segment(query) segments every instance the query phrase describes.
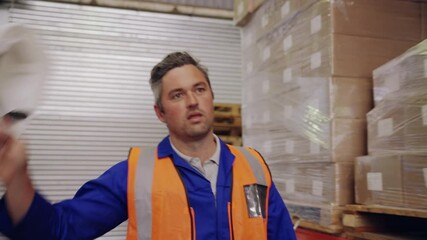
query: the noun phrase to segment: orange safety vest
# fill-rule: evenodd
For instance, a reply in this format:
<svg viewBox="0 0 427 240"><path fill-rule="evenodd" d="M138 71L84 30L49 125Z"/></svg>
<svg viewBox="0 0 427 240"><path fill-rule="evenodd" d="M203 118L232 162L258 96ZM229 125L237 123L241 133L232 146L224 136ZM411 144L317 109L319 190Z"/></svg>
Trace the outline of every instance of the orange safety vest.
<svg viewBox="0 0 427 240"><path fill-rule="evenodd" d="M195 217L193 209L188 202L184 185L175 167L171 158L158 159L157 148L132 148L129 155L128 186L128 227L127 240L163 240L168 239L181 240L195 240L196 236ZM240 148L227 145L235 157L233 165L232 202L228 204L228 209L230 232L230 239L239 240L267 240L268 205L269 193L271 185L271 176L267 166L261 156L255 150L248 148ZM251 189L251 186L263 186L265 195L263 200L254 202L249 199L260 198L258 194L248 196L247 191L257 192L257 187ZM262 207L264 207L263 216L259 212ZM249 208L256 209L250 214Z"/></svg>

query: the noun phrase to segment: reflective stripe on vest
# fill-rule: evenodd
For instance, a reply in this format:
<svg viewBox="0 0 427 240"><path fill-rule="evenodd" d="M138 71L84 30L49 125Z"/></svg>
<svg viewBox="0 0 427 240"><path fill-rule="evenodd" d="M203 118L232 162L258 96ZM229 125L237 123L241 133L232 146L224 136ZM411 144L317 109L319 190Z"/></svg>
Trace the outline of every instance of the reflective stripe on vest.
<svg viewBox="0 0 427 240"><path fill-rule="evenodd" d="M180 239L195 240L194 210L189 206L184 185L172 161L169 157L162 159L157 159L157 148L132 148L129 155L128 192L128 211L129 219L127 240L147 240ZM267 229L268 195L271 184L271 177L267 167L259 154L255 150L229 146L232 153L236 156L233 166L233 181L232 202L229 206L230 239L254 239L258 240L267 239ZM257 216L257 211L254 211L255 216L250 217L249 211L258 204L251 205L250 199L243 189L256 189L249 186L263 185L266 189L264 216Z"/></svg>
<svg viewBox="0 0 427 240"><path fill-rule="evenodd" d="M229 212L231 225L232 240L262 240L267 239L268 207L269 192L271 185L271 176L267 166L262 158L255 150L248 148L237 148L232 146L228 146L235 157L233 165L232 201ZM266 187L265 192L265 198L264 217L260 216L256 207L260 203L256 204L249 200L255 200L253 199L247 199L248 196L244 190L247 185L263 185ZM255 216L251 217L250 213L251 211Z"/></svg>
<svg viewBox="0 0 427 240"><path fill-rule="evenodd" d="M250 165L253 173L254 173L256 179L258 184L267 186L267 181L266 183L265 175L261 166L260 163L250 151L245 148L241 147L235 147L233 148L237 148L244 156Z"/></svg>

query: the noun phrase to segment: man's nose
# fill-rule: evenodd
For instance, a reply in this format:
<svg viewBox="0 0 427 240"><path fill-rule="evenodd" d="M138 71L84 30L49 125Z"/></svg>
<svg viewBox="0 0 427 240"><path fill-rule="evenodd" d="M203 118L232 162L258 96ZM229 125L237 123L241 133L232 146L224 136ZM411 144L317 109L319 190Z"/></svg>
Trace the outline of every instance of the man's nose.
<svg viewBox="0 0 427 240"><path fill-rule="evenodd" d="M196 94L192 92L189 92L187 95L187 106L190 108L198 105L198 100Z"/></svg>

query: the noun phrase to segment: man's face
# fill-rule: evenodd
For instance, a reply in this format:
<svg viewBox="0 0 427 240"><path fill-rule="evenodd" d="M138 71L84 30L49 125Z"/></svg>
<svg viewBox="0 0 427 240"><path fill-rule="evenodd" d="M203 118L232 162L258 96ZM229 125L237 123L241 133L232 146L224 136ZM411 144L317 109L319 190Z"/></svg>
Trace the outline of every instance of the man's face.
<svg viewBox="0 0 427 240"><path fill-rule="evenodd" d="M162 86L161 101L163 108L162 112L159 106L155 106L156 113L159 119L167 125L171 136L183 140L195 140L200 139L212 132L212 125L214 116L213 111L214 109L212 92L207 81L201 71L192 65L185 65L171 70L163 77Z"/></svg>

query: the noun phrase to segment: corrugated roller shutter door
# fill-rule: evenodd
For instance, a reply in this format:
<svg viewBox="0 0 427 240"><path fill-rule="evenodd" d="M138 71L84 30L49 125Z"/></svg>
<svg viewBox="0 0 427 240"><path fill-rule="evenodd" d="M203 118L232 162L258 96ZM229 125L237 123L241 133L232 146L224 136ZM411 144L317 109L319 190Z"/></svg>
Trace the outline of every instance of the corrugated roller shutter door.
<svg viewBox="0 0 427 240"><path fill-rule="evenodd" d="M78 188L85 182L96 177L117 162L126 159L129 147L138 145L155 146L167 133L167 129L157 119L153 110L153 98L148 82L150 69L169 52L185 50L193 54L208 67L217 102L241 103L241 72L240 35L238 28L234 27L232 21L155 13L38 1L25 1L17 4L10 10L11 21L25 24L35 31L44 44L50 58L51 73L45 88L38 114L24 133L23 138L28 144L30 159L30 168L35 185L50 201L55 202L72 197ZM127 227L123 224L100 239L124 239Z"/></svg>

